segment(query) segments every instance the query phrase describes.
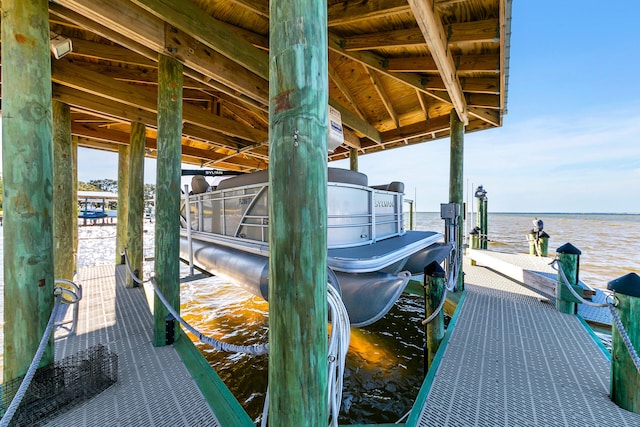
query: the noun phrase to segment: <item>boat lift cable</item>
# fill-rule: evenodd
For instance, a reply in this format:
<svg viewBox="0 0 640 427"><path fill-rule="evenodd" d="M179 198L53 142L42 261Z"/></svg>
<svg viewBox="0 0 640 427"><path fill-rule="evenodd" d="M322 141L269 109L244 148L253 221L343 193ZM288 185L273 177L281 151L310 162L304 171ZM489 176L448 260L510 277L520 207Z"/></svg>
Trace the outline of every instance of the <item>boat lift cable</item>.
<svg viewBox="0 0 640 427"><path fill-rule="evenodd" d="M55 319L62 303L72 304L76 303L80 300L80 296L75 294L72 290L63 287L57 286L54 290L53 294L55 298L54 306L42 338L35 354L34 358L27 371L18 390L14 396L10 404L0 422L0 427L7 427L11 421L24 397L35 374L49 340L51 334L53 330Z"/></svg>
<svg viewBox="0 0 640 427"><path fill-rule="evenodd" d="M328 378L328 393L329 427L338 427L338 419L342 400L343 380L347 354L350 341L350 321L347 310L342 301L339 290L339 282L334 272L328 267L328 278L329 284L327 298L329 313L332 325L329 339L327 360ZM269 399L269 392L267 389L262 416L261 427L267 427Z"/></svg>
<svg viewBox="0 0 640 427"><path fill-rule="evenodd" d="M234 353L244 353L256 355L268 354L268 343L262 344L256 344L248 346L243 346L226 343L204 335L184 320L168 302L157 286L153 277L148 282L150 282L156 294L170 314L186 329L198 338L199 341L213 347L215 350ZM127 269L134 281L141 284L144 282L136 277L129 264L129 260L126 249L122 252L125 258Z"/></svg>
<svg viewBox="0 0 640 427"><path fill-rule="evenodd" d="M575 298L582 303L589 306L599 308L608 307L614 321L620 333L622 339L632 359L637 371L640 372L640 359L617 312L614 308L617 304L615 300L615 296L611 295L607 296L607 302L603 303L594 303L586 300L578 294L568 282L568 280L557 258L552 261L551 266L560 273L561 278L564 284L570 291Z"/></svg>
<svg viewBox="0 0 640 427"><path fill-rule="evenodd" d="M348 314L340 296L338 279L334 272L328 267L328 279L329 283L327 300L332 326L329 338L328 353L328 402L331 422L330 426L338 427L338 417L342 400L343 381L346 357L348 351L350 339L350 322ZM257 355L268 354L268 343L242 346L226 343L204 335L189 324L175 311L158 288L152 276L150 282L156 294L170 314L186 329L197 337L199 341L209 345L219 351L242 353ZM142 280L138 279L133 272L129 263L129 260L126 249L120 253L124 255L128 272L136 282L142 284ZM268 405L268 390L265 400L265 412ZM266 423L267 415L263 412L263 423Z"/></svg>

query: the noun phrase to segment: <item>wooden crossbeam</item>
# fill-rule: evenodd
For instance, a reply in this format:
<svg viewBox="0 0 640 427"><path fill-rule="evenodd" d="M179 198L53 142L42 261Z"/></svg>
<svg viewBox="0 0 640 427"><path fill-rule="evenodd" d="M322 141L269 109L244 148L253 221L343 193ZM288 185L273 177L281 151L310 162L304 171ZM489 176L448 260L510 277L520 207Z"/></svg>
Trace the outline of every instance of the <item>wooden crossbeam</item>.
<svg viewBox="0 0 640 427"><path fill-rule="evenodd" d="M439 70L452 103L457 112L458 116L465 125L469 122L467 108L462 89L456 73L456 69L451 52L447 46L447 38L443 28L439 14L434 5L433 0L408 0L417 22L422 32L426 42Z"/></svg>

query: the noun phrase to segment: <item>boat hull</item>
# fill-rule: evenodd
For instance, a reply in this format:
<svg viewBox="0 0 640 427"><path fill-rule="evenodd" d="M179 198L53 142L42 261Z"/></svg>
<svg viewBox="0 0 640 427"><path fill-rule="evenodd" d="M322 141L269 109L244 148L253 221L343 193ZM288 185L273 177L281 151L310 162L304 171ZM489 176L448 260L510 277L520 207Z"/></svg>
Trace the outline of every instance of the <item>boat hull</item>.
<svg viewBox="0 0 640 427"><path fill-rule="evenodd" d="M450 252L452 246L435 241L440 235L428 232L408 232L418 234L394 241L383 242L358 250L330 250L327 259L328 266L333 270L338 280L338 286L353 326L367 326L382 318L392 307L404 290L412 274L422 274L425 266L432 262L442 262ZM182 236L180 244L181 259L188 260L191 251L195 267L226 279L247 291L268 301L268 247L251 245L250 249L242 248L242 242L236 242L232 245L200 239L192 236L190 249L189 241L186 236ZM421 245L408 251L403 251L409 241Z"/></svg>

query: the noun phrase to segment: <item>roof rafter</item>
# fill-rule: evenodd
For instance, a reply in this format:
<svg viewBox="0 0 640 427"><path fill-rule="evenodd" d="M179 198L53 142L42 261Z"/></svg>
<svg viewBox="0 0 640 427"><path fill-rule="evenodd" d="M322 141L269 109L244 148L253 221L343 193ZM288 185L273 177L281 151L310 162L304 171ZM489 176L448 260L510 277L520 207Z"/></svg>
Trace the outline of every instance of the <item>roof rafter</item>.
<svg viewBox="0 0 640 427"><path fill-rule="evenodd" d="M431 53L435 61L453 105L456 110L459 117L465 125L469 123L467 108L462 89L456 73L456 70L452 55L447 46L447 38L441 23L442 21L437 10L435 8L433 0L408 0L409 3Z"/></svg>

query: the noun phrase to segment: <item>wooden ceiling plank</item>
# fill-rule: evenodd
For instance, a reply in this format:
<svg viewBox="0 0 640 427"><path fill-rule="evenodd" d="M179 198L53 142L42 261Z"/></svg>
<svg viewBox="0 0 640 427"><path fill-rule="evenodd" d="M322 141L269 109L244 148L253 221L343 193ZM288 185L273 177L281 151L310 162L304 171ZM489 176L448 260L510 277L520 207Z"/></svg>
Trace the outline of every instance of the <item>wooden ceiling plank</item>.
<svg viewBox="0 0 640 427"><path fill-rule="evenodd" d="M433 0L408 0L417 22L423 33L424 38L435 61L448 93L460 119L465 125L468 124L467 106L464 98L462 88L458 79L452 55L447 45L447 38L443 28L441 19L438 12L434 6Z"/></svg>
<svg viewBox="0 0 640 427"><path fill-rule="evenodd" d="M399 119L391 103L391 101L386 92L379 77L376 72L364 66L366 72L370 79L387 112L394 123L396 128L400 127Z"/></svg>
<svg viewBox="0 0 640 427"><path fill-rule="evenodd" d="M67 61L61 60L53 63L52 81L67 86L154 113L157 113L157 91L120 82L97 73L88 71ZM267 132L256 129L251 129L236 122L222 117L213 115L201 108L185 104L183 108L183 120L205 128L254 142L261 142L267 140Z"/></svg>
<svg viewBox="0 0 640 427"><path fill-rule="evenodd" d="M486 108L469 107L469 114L481 120L494 126L499 127L500 125L500 112L495 110L485 109Z"/></svg>
<svg viewBox="0 0 640 427"><path fill-rule="evenodd" d="M500 99L499 95L479 94L467 94L467 98L469 107L473 107L493 109L500 109Z"/></svg>
<svg viewBox="0 0 640 427"><path fill-rule="evenodd" d="M238 92L244 92L249 87L253 89L248 95L262 104L268 104L269 94L268 81L252 72L198 41L186 33L178 29L168 27L166 35L167 40L166 46L171 55L194 70L206 75L214 75L218 81Z"/></svg>
<svg viewBox="0 0 640 427"><path fill-rule="evenodd" d="M348 51L359 50L369 50L387 48L397 48L415 46L425 46L427 45L422 32L419 27L412 28L365 34L356 35L344 38L345 42L345 48ZM459 46L471 43L495 43L499 41L499 21L496 19L485 20L450 24L444 27L448 37L447 42L449 46Z"/></svg>
<svg viewBox="0 0 640 427"><path fill-rule="evenodd" d="M348 2L334 4L328 7L328 26L331 27L355 22L364 20L379 19L398 14L410 12L411 10L407 4L406 0L378 0L374 1Z"/></svg>
<svg viewBox="0 0 640 427"><path fill-rule="evenodd" d="M152 14L127 1L121 0L62 0L58 2L69 9L80 10L82 14L71 12L50 3L50 8L53 12L82 25L125 47L135 51L142 44L145 56L156 61L158 53L171 54L165 50L165 23ZM255 86L251 85L255 80L247 78L246 70L241 69L233 60L223 56L218 56L219 62L214 70L222 74L218 76L209 69L202 69L199 64L208 60L206 54L200 51L193 53L182 58L185 66L189 68L201 68L197 71L214 80L221 79L218 89L232 95L240 91L245 96L250 95L252 99L264 99L264 85ZM123 34L109 28L119 29L121 16L140 16L144 22L152 22L159 26L152 31L148 30L149 25L141 27L140 33L136 33L137 29L137 23L130 23L130 29ZM233 88L229 89L223 82L234 82L234 71L241 72L245 79L240 81L247 83L246 86ZM193 41L186 40L182 42L187 46L194 45ZM255 52L265 55L263 51L252 47ZM233 40L242 40L236 33ZM263 69L268 62L266 58Z"/></svg>
<svg viewBox="0 0 640 427"><path fill-rule="evenodd" d="M361 149L361 143L360 139L357 134L353 131L347 128L343 127L344 140L344 144L347 146L352 148Z"/></svg>
<svg viewBox="0 0 640 427"><path fill-rule="evenodd" d="M331 64L329 64L328 69L329 78L331 79L355 111L359 118L366 121L366 118L350 91L349 89Z"/></svg>
<svg viewBox="0 0 640 427"><path fill-rule="evenodd" d="M161 52L164 48L164 22L159 18L132 4L127 0L56 0L56 3L80 14L108 28L125 37L135 41L157 52Z"/></svg>
<svg viewBox="0 0 640 427"><path fill-rule="evenodd" d="M452 103L448 95L427 90L423 82L423 76L413 73L396 73L390 72L385 68L387 60L379 56L369 52L359 51L348 52L342 47L343 43L341 38L337 34L329 33L329 49L356 62L364 65L409 86L417 89L443 102Z"/></svg>
<svg viewBox="0 0 640 427"><path fill-rule="evenodd" d="M269 4L268 0L231 0L231 2L235 4L243 7L249 10L258 15L268 19L270 11L269 8Z"/></svg>
<svg viewBox="0 0 640 427"><path fill-rule="evenodd" d="M129 64L157 68L157 62L146 58L128 49L115 45L109 45L102 43L93 42L71 37L73 48L72 54L97 59L115 62L119 62Z"/></svg>
<svg viewBox="0 0 640 427"><path fill-rule="evenodd" d="M442 116L429 120L429 122L425 121L387 131L381 133L382 139L384 144L387 144L395 142L401 142L406 139L420 137L436 132L448 130L450 126L450 120L448 115L446 116Z"/></svg>
<svg viewBox="0 0 640 427"><path fill-rule="evenodd" d="M354 113L347 109L336 101L331 99L330 98L329 104L340 112L343 124L347 124L352 129L362 134L369 139L377 144L381 143L381 136L377 129L369 123L361 119Z"/></svg>
<svg viewBox="0 0 640 427"><path fill-rule="evenodd" d="M470 73L499 73L499 55L495 54L485 54L483 55L460 55L452 58L457 65L456 70L457 74ZM439 71L436 61L431 57L424 56L424 57L391 58L386 61L386 69L391 72L395 72L432 73L438 73Z"/></svg>
<svg viewBox="0 0 640 427"><path fill-rule="evenodd" d="M159 19L163 19L175 27L189 34L200 42L224 56L234 61L264 79L268 79L269 72L268 53L254 46L246 40L238 35L231 25L218 20L204 13L196 4L188 0L131 0L132 3L144 9Z"/></svg>

